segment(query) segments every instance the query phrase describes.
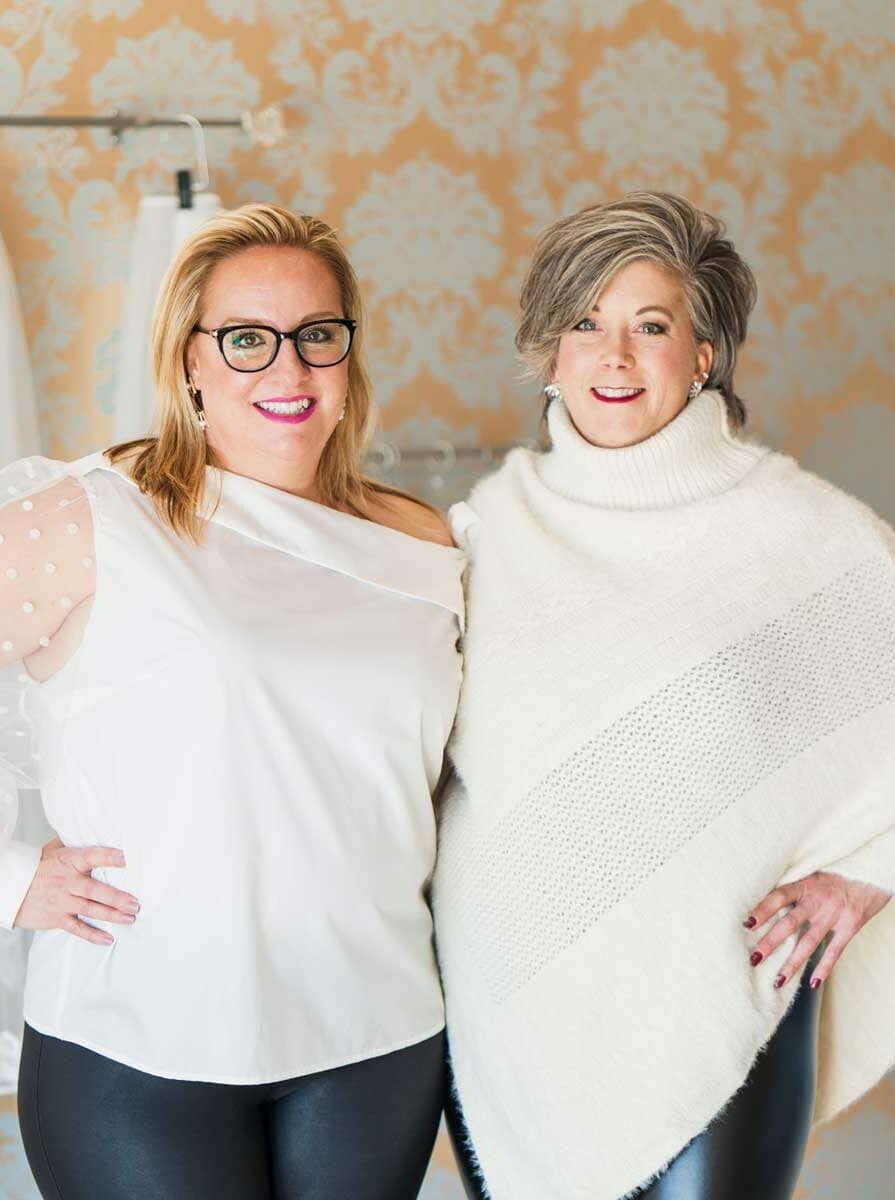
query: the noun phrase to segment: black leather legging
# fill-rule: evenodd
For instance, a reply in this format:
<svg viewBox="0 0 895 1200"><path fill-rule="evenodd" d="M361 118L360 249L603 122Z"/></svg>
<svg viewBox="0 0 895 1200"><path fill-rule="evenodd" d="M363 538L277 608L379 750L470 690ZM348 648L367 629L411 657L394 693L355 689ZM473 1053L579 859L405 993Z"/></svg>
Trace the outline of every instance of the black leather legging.
<svg viewBox="0 0 895 1200"><path fill-rule="evenodd" d="M665 1172L638 1196L638 1200L765 1200L792 1200L809 1134L815 1094L817 1027L820 994L808 987L813 962L805 971L794 1003L755 1063L746 1082L724 1110L674 1160ZM468 1200L483 1200L485 1193L472 1172L472 1158L460 1135L463 1120L453 1099L446 1103L448 1127Z"/></svg>
<svg viewBox="0 0 895 1200"><path fill-rule="evenodd" d="M420 1190L437 1132L444 1084L444 1039L442 1034L405 1049L347 1066L269 1085L232 1085L170 1080L140 1072L76 1045L37 1033L26 1026L19 1084L19 1116L26 1153L43 1200L414 1200Z"/></svg>

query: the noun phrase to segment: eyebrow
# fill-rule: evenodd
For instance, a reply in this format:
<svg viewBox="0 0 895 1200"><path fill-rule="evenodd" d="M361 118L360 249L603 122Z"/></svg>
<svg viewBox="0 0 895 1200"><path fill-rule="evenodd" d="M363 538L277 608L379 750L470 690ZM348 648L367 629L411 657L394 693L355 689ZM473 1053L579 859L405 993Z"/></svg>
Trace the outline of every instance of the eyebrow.
<svg viewBox="0 0 895 1200"><path fill-rule="evenodd" d="M675 319L673 314L665 307L658 305L651 305L637 309L635 315L641 315L647 312L654 311L660 312L666 315L672 321ZM600 311L599 306L594 304L592 311L596 312Z"/></svg>
<svg viewBox="0 0 895 1200"><path fill-rule="evenodd" d="M664 307L659 305L651 305L638 309L635 315L639 315L651 311L657 311L666 315L670 320L674 321L674 316L671 311Z"/></svg>
<svg viewBox="0 0 895 1200"><path fill-rule="evenodd" d="M275 327L268 320L256 317L236 316L225 317L216 327L221 328L231 325L249 325ZM342 319L341 315L333 311L327 310L308 314L299 321L298 325L311 321L329 318Z"/></svg>

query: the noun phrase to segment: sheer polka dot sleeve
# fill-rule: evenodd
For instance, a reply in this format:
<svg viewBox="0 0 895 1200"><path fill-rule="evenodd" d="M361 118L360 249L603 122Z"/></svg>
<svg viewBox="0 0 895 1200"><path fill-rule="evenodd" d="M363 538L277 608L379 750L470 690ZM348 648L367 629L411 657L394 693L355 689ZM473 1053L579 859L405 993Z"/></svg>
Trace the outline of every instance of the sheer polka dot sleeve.
<svg viewBox="0 0 895 1200"><path fill-rule="evenodd" d="M47 487L8 499L0 508L0 664L22 660L30 667L30 660L50 648L76 608L94 593L95 577L92 516L82 484L68 475ZM30 672L45 679L47 672Z"/></svg>
<svg viewBox="0 0 895 1200"><path fill-rule="evenodd" d="M46 766L45 735L39 744L40 681L46 680L63 666L77 649L95 586L93 522L87 495L79 481L67 473L66 464L33 457L0 470L0 926L10 928L39 861L39 849L13 840L18 808L18 789L39 787Z"/></svg>

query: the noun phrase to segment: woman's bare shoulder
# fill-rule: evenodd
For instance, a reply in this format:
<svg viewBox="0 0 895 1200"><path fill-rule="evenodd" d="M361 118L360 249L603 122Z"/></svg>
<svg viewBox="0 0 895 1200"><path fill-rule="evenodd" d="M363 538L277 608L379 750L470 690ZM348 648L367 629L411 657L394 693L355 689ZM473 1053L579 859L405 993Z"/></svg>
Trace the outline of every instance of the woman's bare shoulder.
<svg viewBox="0 0 895 1200"><path fill-rule="evenodd" d="M450 547L455 546L446 518L437 510L408 496L394 493L373 493L368 500L367 515L373 521L417 538Z"/></svg>

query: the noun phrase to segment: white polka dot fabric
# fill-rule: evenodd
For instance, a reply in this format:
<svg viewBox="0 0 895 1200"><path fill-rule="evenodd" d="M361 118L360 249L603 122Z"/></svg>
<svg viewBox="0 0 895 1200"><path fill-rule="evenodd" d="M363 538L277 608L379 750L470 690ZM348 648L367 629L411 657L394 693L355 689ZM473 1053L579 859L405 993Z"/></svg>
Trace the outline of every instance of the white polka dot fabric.
<svg viewBox="0 0 895 1200"><path fill-rule="evenodd" d="M48 485L38 483L39 468L32 459L1 472L4 501L0 507L0 665L28 658L49 648L70 612L73 596L81 600L93 593L95 582L92 518L84 489L77 480L64 475Z"/></svg>
<svg viewBox="0 0 895 1200"><path fill-rule="evenodd" d="M75 479L66 474L66 465L36 456L18 461L0 471L0 844L11 837L17 821L19 788L35 788L48 774L54 741L50 726L43 722L43 758L37 747L37 728L41 706L40 690L34 683L58 671L75 651L80 640L62 628L78 602L91 596L95 585L92 518L85 491Z"/></svg>

